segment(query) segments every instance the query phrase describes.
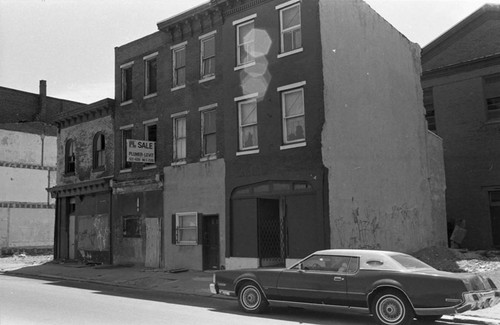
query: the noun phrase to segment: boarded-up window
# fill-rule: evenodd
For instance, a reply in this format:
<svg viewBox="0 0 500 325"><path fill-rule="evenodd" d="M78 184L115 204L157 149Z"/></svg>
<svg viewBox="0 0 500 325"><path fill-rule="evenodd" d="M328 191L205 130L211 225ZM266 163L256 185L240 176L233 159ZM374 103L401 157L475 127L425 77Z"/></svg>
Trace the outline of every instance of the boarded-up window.
<svg viewBox="0 0 500 325"><path fill-rule="evenodd" d="M489 76L484 79L484 92L486 101L487 109L487 116L488 120L496 120L500 121L500 74Z"/></svg>

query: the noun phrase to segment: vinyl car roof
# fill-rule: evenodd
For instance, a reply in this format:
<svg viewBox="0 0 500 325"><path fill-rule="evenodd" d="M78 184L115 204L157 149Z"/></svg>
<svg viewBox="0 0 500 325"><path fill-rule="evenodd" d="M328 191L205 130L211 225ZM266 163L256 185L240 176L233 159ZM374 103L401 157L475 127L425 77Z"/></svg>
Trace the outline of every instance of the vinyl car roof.
<svg viewBox="0 0 500 325"><path fill-rule="evenodd" d="M311 255L332 255L341 256L360 257L360 269L369 269L402 270L406 270L403 266L395 261L391 256L398 255L410 255L402 253L391 251L370 250L354 249L330 249L326 250L317 251Z"/></svg>

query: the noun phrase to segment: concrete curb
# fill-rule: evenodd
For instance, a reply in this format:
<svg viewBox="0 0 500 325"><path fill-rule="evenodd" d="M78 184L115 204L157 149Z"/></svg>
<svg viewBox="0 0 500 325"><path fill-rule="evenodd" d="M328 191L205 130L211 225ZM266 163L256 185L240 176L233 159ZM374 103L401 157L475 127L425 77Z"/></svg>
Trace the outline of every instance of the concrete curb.
<svg viewBox="0 0 500 325"><path fill-rule="evenodd" d="M445 315L440 319L446 321L453 322L459 324L481 325L496 325L500 323L500 321L496 319L492 319L480 317L470 316L460 315L448 316L450 315Z"/></svg>

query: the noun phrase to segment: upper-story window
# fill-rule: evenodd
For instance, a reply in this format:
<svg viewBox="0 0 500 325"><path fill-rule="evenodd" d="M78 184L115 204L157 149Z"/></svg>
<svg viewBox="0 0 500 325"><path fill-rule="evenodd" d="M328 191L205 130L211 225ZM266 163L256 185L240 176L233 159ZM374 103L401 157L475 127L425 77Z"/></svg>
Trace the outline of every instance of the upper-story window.
<svg viewBox="0 0 500 325"><path fill-rule="evenodd" d="M484 78L484 92L486 101L487 109L487 116L488 120L493 121L500 121L500 74L495 74L497 75L488 76Z"/></svg>
<svg viewBox="0 0 500 325"><path fill-rule="evenodd" d="M145 65L145 96L151 96L157 94L157 58L158 52L149 55L144 57Z"/></svg>
<svg viewBox="0 0 500 325"><path fill-rule="evenodd" d="M173 114L173 143L174 147L173 154L173 161L181 161L185 160L186 156L186 115L184 111L183 113L179 114Z"/></svg>
<svg viewBox="0 0 500 325"><path fill-rule="evenodd" d="M105 135L99 132L94 136L93 143L93 169L97 169L102 168L105 166Z"/></svg>
<svg viewBox="0 0 500 325"><path fill-rule="evenodd" d="M171 47L172 51L173 62L173 82L172 87L173 89L185 86L186 78L186 47L187 42L181 43Z"/></svg>
<svg viewBox="0 0 500 325"><path fill-rule="evenodd" d="M236 56L237 54L236 62L237 66L245 65L254 62L255 58L254 47L255 38L254 23L254 19L256 16L255 14L233 22L233 25L236 25Z"/></svg>
<svg viewBox="0 0 500 325"><path fill-rule="evenodd" d="M127 160L127 141L128 139L132 139L132 126L125 126L120 128L121 131L122 149L121 169L129 169L132 167L132 163L128 161Z"/></svg>
<svg viewBox="0 0 500 325"><path fill-rule="evenodd" d="M133 86L132 82L133 78L132 71L133 73L133 62L130 62L120 66L121 70L121 100L122 104L125 104L131 102L133 97L132 96Z"/></svg>
<svg viewBox="0 0 500 325"><path fill-rule="evenodd" d="M257 103L256 94L250 94L252 95L244 96L239 100L235 99L238 103L238 118L239 140L239 151L245 151L254 149L258 149L258 138L257 115ZM244 97L250 97L248 99Z"/></svg>
<svg viewBox="0 0 500 325"><path fill-rule="evenodd" d="M425 111L425 117L427 121L428 130L435 131L436 131L436 123L434 106L433 101L433 89L432 87L428 87L423 90L423 99Z"/></svg>
<svg viewBox="0 0 500 325"><path fill-rule="evenodd" d="M200 58L201 62L200 73L200 79L207 79L213 77L215 74L215 31L208 34L200 36Z"/></svg>
<svg viewBox="0 0 500 325"><path fill-rule="evenodd" d="M202 135L202 157L214 156L216 153L216 108L215 110L216 105L210 105L205 109L201 110L201 119L202 127L201 131Z"/></svg>
<svg viewBox="0 0 500 325"><path fill-rule="evenodd" d="M294 53L302 49L301 22L301 11L300 2L292 0L276 7L280 13L280 17L281 45L281 53L287 53L291 52Z"/></svg>
<svg viewBox="0 0 500 325"><path fill-rule="evenodd" d="M65 150L65 173L74 173L75 171L75 165L76 161L75 154L75 144L74 140L70 140L72 139L66 141Z"/></svg>
<svg viewBox="0 0 500 325"><path fill-rule="evenodd" d="M155 156L155 162L157 159L157 148L156 144L157 138L157 128L158 118L151 120L143 122L144 126L145 135L144 139L147 141L151 141L155 142L154 150ZM149 165L154 165L154 163L150 163L152 164L146 164Z"/></svg>

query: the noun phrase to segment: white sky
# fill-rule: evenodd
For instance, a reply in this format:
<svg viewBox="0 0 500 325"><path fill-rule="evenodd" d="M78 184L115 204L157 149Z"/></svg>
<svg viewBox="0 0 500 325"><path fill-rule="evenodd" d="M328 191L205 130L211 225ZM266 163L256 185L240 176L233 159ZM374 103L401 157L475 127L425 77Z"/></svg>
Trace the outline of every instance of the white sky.
<svg viewBox="0 0 500 325"><path fill-rule="evenodd" d="M0 0L0 86L37 93L40 79L47 79L47 92L49 96L90 103L107 97L114 98L114 48L157 31L156 23L207 1L208 0ZM365 0L368 4L409 39L423 47L452 27L486 3L500 4L500 0Z"/></svg>

